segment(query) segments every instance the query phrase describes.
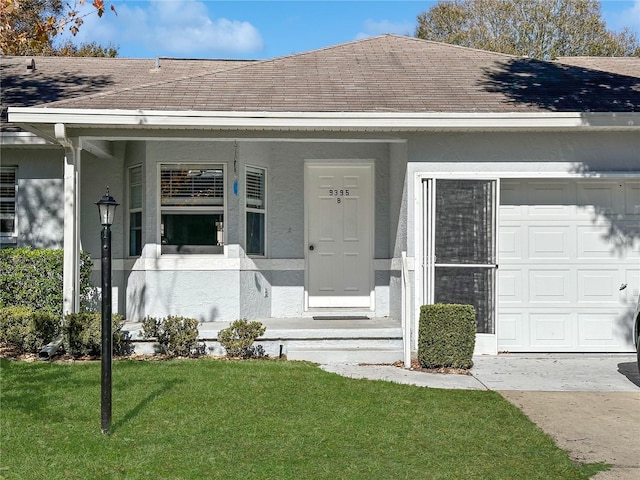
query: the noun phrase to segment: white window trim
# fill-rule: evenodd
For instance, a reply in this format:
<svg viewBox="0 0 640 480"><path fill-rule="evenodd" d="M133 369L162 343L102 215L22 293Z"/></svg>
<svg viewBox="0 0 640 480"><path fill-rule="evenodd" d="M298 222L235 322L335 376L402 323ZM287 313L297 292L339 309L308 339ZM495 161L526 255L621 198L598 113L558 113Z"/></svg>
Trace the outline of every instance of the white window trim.
<svg viewBox="0 0 640 480"><path fill-rule="evenodd" d="M255 258L268 258L268 253L267 248L268 244L267 240L268 236L268 169L265 167L257 165L245 165L244 186L243 204L245 213L244 216L244 244L246 249L247 243L247 212L264 214L264 226L263 247L264 255L246 253L248 257ZM247 175L248 169L253 169L262 170L264 173L264 208L260 209L247 206Z"/></svg>
<svg viewBox="0 0 640 480"><path fill-rule="evenodd" d="M161 230L162 216L164 211L170 212L172 211L183 212L187 211L196 212L204 214L212 213L222 213L225 226L223 230L223 252L226 251L228 232L228 201L227 186L228 162L218 162L191 160L180 160L176 161L164 161L156 163L156 186L155 188L156 200L156 258L164 257L168 258L172 257L189 258L202 256L211 257L221 257L225 255L224 253L199 253L195 254L171 253L162 253L162 234ZM161 181L162 167L169 165L200 165L213 168L215 167L222 168L223 172L223 203L222 207L217 207L191 206L187 207L173 206L162 206Z"/></svg>
<svg viewBox="0 0 640 480"><path fill-rule="evenodd" d="M14 193L13 198L14 210L13 227L13 232L0 232L0 237L3 243L12 244L17 243L18 231L18 172L17 174L18 168L17 166L1 166L2 170L6 170L7 171L12 170L14 175ZM7 196L7 204L9 200ZM3 204L5 199L3 197Z"/></svg>
<svg viewBox="0 0 640 480"><path fill-rule="evenodd" d="M145 169L142 163L128 167L127 172L127 191L126 189L127 199L128 214L126 217L126 240L127 256L130 258L137 258L141 255L132 255L130 252L131 230L130 219L132 213L141 213L141 219L140 234L143 235L145 230L145 217L144 213L145 197ZM141 168L141 199L142 205L138 208L131 208L131 186L132 170L136 168ZM144 249L144 239L142 239L142 249Z"/></svg>

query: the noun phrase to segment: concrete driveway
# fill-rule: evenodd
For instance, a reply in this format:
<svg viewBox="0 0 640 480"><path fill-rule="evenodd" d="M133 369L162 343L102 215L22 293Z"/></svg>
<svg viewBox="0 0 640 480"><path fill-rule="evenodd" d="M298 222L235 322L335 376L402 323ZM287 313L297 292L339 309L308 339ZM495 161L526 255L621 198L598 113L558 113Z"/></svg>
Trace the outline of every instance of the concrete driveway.
<svg viewBox="0 0 640 480"><path fill-rule="evenodd" d="M554 439L559 447L569 452L574 461L585 463L605 462L613 466L610 471L600 473L593 478L597 480L640 480L640 375L637 368L635 355L545 355L531 356L505 355L492 357L478 357L473 368L473 376L492 390L496 390L525 413L529 418Z"/></svg>
<svg viewBox="0 0 640 480"><path fill-rule="evenodd" d="M612 465L611 470L595 475L594 480L640 480L640 379L634 354L506 354L495 356L475 356L471 375L435 374L409 370L387 365L322 365L323 369L354 378L369 378L436 388L473 389L495 390L523 411L529 418L554 439L559 447L569 452L574 461L585 463L603 462Z"/></svg>

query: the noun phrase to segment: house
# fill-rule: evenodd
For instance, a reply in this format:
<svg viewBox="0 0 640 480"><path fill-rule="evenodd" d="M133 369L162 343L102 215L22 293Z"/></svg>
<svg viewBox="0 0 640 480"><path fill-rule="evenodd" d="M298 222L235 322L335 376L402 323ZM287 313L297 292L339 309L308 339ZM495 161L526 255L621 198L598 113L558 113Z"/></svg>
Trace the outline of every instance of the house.
<svg viewBox="0 0 640 480"><path fill-rule="evenodd" d="M302 322L311 328L318 318L355 317L401 324L406 350L415 349L419 305L439 302L472 304L476 307L478 327L476 352L633 352L631 314L640 289L640 59L578 58L547 62L392 35L385 35L313 51L251 63L162 59L157 62L125 59L2 58L3 103L10 105L2 139L2 182L16 195L3 198L2 236L5 244L65 247L64 311L78 309L78 251L83 248L99 259L99 226L94 204L107 189L121 203L113 228L114 308L132 321L174 314L197 317L209 328L239 318Z"/></svg>

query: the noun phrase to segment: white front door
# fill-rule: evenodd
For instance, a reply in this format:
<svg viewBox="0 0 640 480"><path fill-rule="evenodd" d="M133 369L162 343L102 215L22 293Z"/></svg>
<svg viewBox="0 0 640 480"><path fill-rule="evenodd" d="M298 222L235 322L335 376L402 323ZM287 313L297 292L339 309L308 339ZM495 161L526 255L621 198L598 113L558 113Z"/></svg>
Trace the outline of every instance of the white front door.
<svg viewBox="0 0 640 480"><path fill-rule="evenodd" d="M305 174L305 217L307 248L307 268L306 277L309 308L332 307L372 308L373 274L372 260L373 232L372 186L373 165L307 164Z"/></svg>

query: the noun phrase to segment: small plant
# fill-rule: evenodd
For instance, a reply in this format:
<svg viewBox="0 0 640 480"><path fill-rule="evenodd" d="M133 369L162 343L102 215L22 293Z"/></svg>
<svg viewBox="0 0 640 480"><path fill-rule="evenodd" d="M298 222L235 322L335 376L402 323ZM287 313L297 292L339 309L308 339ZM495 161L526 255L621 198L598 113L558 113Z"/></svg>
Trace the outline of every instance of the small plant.
<svg viewBox="0 0 640 480"><path fill-rule="evenodd" d="M81 313L69 314L65 317L66 323L63 329L66 335L65 344L66 352L76 357L89 356L98 356L101 354L102 334L102 316L100 312L83 312ZM124 316L117 314L112 314L112 329L113 353L117 355L126 355L132 352L129 333L122 331L125 321Z"/></svg>
<svg viewBox="0 0 640 480"><path fill-rule="evenodd" d="M218 340L225 349L228 357L251 358L257 358L266 356L262 345L254 346L255 340L264 334L266 329L261 322L254 321L250 322L246 319L240 319L235 321L227 328L220 331L218 335Z"/></svg>
<svg viewBox="0 0 640 480"><path fill-rule="evenodd" d="M60 321L59 317L48 312L39 312L29 307L8 306L0 309L0 343L6 344L15 347L22 353L36 353L45 345L55 338L58 334L60 330Z"/></svg>
<svg viewBox="0 0 640 480"><path fill-rule="evenodd" d="M202 354L203 349L198 347L198 320L191 318L175 316L169 316L160 320L153 317L148 316L143 319L142 326L142 336L145 338L156 338L163 352L168 355L175 356L186 356Z"/></svg>

